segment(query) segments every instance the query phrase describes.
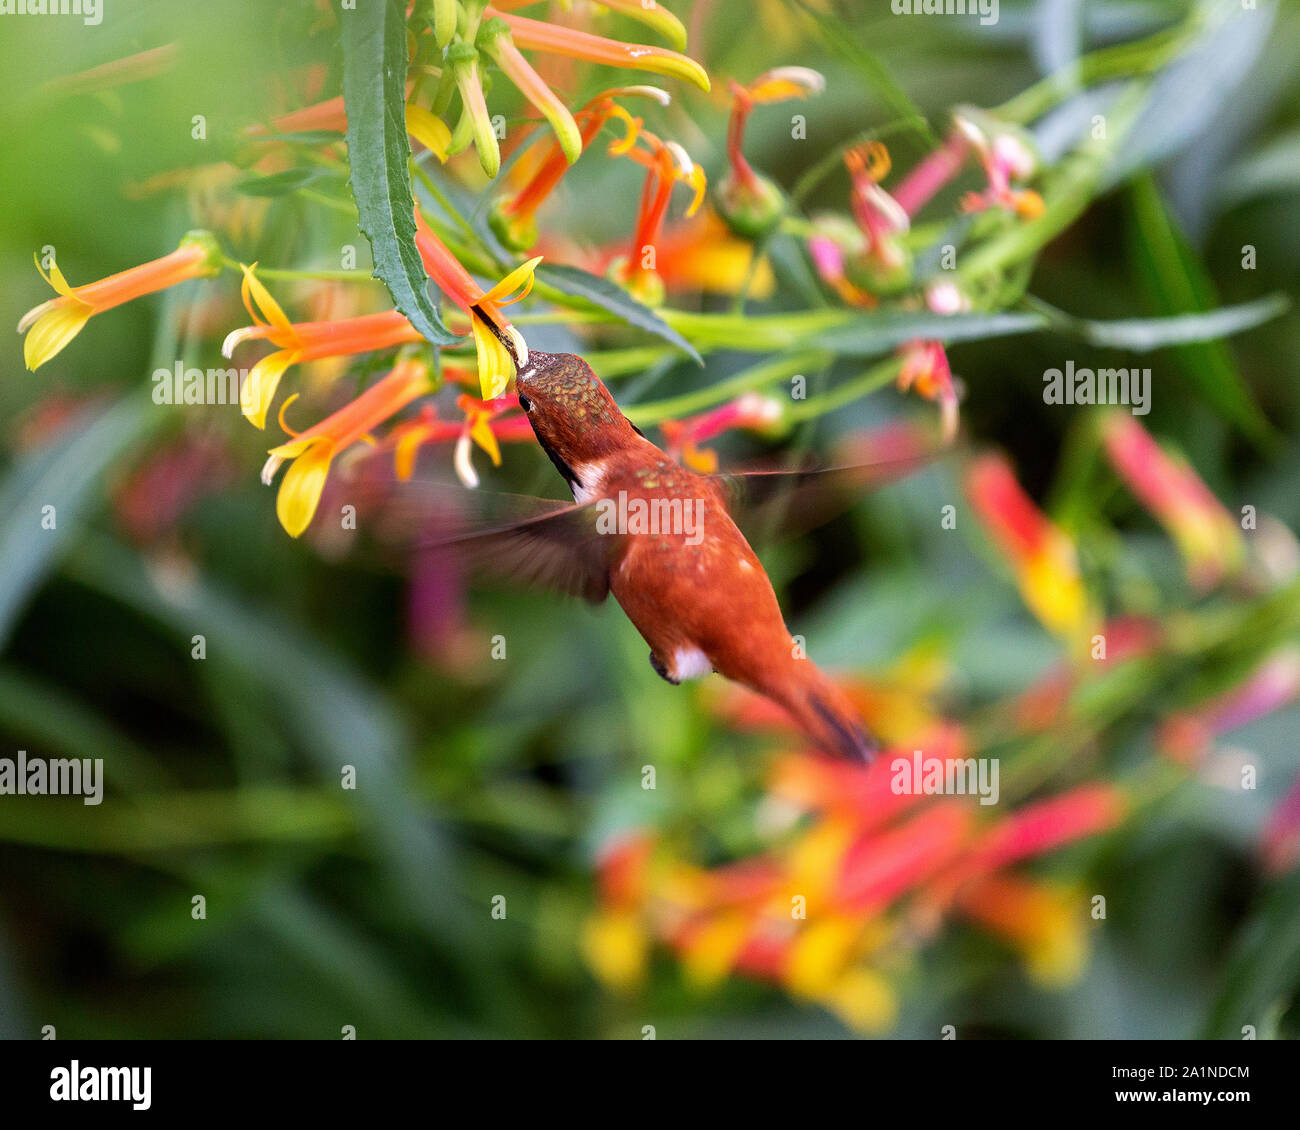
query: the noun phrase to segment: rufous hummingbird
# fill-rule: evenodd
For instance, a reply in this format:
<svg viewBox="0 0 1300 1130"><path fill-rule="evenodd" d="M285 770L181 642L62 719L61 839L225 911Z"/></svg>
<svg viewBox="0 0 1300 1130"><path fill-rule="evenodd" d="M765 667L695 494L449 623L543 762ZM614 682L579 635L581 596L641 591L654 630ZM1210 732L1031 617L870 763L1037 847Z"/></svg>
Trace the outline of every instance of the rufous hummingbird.
<svg viewBox="0 0 1300 1130"><path fill-rule="evenodd" d="M761 562L731 516L721 477L697 474L672 459L628 420L604 384L583 359L573 354L517 351L508 343L518 362L515 390L538 441L571 490L575 502L483 535L491 542L485 555L519 576L600 602L611 592L649 646L653 670L672 684L716 672L782 705L819 748L859 761L868 760L877 748L844 693L804 653L788 631L774 590Z"/></svg>

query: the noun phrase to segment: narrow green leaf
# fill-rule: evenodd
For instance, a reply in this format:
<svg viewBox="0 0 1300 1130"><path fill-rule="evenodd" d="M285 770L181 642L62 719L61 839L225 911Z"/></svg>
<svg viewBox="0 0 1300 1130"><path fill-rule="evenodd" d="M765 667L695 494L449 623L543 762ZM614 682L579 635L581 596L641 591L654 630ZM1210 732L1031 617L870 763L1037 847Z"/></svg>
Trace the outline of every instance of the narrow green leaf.
<svg viewBox="0 0 1300 1130"><path fill-rule="evenodd" d="M1042 314L1025 312L979 313L944 315L925 312L888 312L858 317L842 326L817 333L815 339L808 342L846 356L873 357L915 339L939 340L948 343L989 339L1026 333L1046 328L1048 321Z"/></svg>
<svg viewBox="0 0 1300 1130"><path fill-rule="evenodd" d="M1247 303L1223 307L1203 312L1142 319L1100 320L1077 319L1057 312L1051 319L1053 327L1097 346L1145 352L1173 346L1210 342L1251 329L1284 313L1291 305L1285 295L1275 294Z"/></svg>
<svg viewBox="0 0 1300 1130"><path fill-rule="evenodd" d="M1246 1024L1258 1028L1273 1007L1292 993L1300 970L1300 871L1292 871L1263 896L1262 904L1240 933L1239 942L1229 960L1222 987L1208 1019L1204 1036L1213 1039L1241 1039Z"/></svg>
<svg viewBox="0 0 1300 1130"><path fill-rule="evenodd" d="M316 166L291 169L269 175L246 178L236 184L236 190L250 196L272 197L284 195L322 179L334 175L329 170Z"/></svg>
<svg viewBox="0 0 1300 1130"><path fill-rule="evenodd" d="M1176 226L1150 176L1135 181L1130 197L1130 222L1127 228L1129 251L1156 312L1207 311L1217 303L1217 295L1208 274ZM1276 436L1237 368L1230 351L1220 342L1179 349L1176 357L1202 397L1236 424L1242 432L1259 443L1271 443Z"/></svg>
<svg viewBox="0 0 1300 1130"><path fill-rule="evenodd" d="M165 415L143 394L132 394L100 416L71 427L65 437L21 460L0 486L0 513L6 516L0 535L0 649L5 643L27 600L56 565L70 540L81 530L80 520L91 504L95 490L124 451Z"/></svg>
<svg viewBox="0 0 1300 1130"><path fill-rule="evenodd" d="M624 289L605 279L586 271L570 266L547 264L537 270L538 279L564 294L582 298L631 325L645 330L680 349L702 366L703 361L697 349L684 337L661 319L654 311L632 298Z"/></svg>
<svg viewBox="0 0 1300 1130"><path fill-rule="evenodd" d="M427 292L428 277L415 243L414 203L408 172L410 149L405 123L405 85L407 46L404 6L399 0L370 1L342 14L344 59L343 88L348 121L347 137L352 189L362 230L371 244L376 277L384 282L397 309L431 342L444 346L458 340L443 324Z"/></svg>

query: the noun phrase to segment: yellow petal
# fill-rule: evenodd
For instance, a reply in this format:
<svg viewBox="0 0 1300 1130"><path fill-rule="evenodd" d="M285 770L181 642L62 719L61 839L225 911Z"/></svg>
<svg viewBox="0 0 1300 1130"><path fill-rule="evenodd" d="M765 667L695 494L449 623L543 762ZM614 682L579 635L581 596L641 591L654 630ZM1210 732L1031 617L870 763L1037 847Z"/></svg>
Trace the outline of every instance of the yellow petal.
<svg viewBox="0 0 1300 1130"><path fill-rule="evenodd" d="M292 324L278 303L270 294L253 272L258 264L254 263L252 267L240 264L245 279L241 285L241 293L246 307L256 320L259 320L250 302L250 295L269 324L284 333L290 338L294 337Z"/></svg>
<svg viewBox="0 0 1300 1130"><path fill-rule="evenodd" d="M56 262L52 262L48 273L42 268L38 254L32 253L38 271L46 282L59 294L65 296L74 296L74 290L67 282Z"/></svg>
<svg viewBox="0 0 1300 1130"><path fill-rule="evenodd" d="M599 0L604 6L619 11L656 31L671 43L677 51L685 51L687 44L687 31L675 15L661 5L652 2L648 4L643 0Z"/></svg>
<svg viewBox="0 0 1300 1130"><path fill-rule="evenodd" d="M445 162L447 158L447 150L451 140L451 132L447 125L438 117L425 107L409 103L405 108L406 129L409 134L437 156L440 161Z"/></svg>
<svg viewBox="0 0 1300 1130"><path fill-rule="evenodd" d="M417 455L424 437L420 431L413 428L403 434L397 442L395 449L395 473L400 481L409 481L414 471Z"/></svg>
<svg viewBox="0 0 1300 1130"><path fill-rule="evenodd" d="M488 327L474 316L472 324L477 354L481 393L483 400L492 400L504 393L514 372L513 359Z"/></svg>
<svg viewBox="0 0 1300 1130"><path fill-rule="evenodd" d="M534 272L544 257L538 256L533 258L511 271L486 293L485 298L502 304L510 304L521 300L529 294L535 281ZM518 290L518 294L513 293Z"/></svg>
<svg viewBox="0 0 1300 1130"><path fill-rule="evenodd" d="M335 450L332 442L322 439L311 445L307 451L297 457L286 472L277 495L277 515L284 529L293 537L298 537L309 525L318 506Z"/></svg>
<svg viewBox="0 0 1300 1130"><path fill-rule="evenodd" d="M24 359L29 370L34 370L58 354L82 329L93 313L93 307L72 297L57 302L43 313L31 326L24 341Z"/></svg>
<svg viewBox="0 0 1300 1130"><path fill-rule="evenodd" d="M266 416L280 380L287 368L298 359L297 351L281 350L257 361L241 389L241 411L259 429L265 428Z"/></svg>
<svg viewBox="0 0 1300 1130"><path fill-rule="evenodd" d="M491 428L490 417L484 413L478 413L470 428L470 434L475 443L488 454L495 466L501 466L501 456L497 439Z"/></svg>

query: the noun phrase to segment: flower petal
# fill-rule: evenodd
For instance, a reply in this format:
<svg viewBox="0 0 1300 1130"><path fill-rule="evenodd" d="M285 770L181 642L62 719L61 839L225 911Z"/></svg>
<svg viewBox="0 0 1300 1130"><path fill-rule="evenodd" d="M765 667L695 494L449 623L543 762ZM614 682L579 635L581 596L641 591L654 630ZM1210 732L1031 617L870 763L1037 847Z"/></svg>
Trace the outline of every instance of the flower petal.
<svg viewBox="0 0 1300 1130"><path fill-rule="evenodd" d="M445 162L447 158L447 151L451 138L451 131L444 122L425 107L409 103L405 108L405 119L407 132L438 157L439 161Z"/></svg>
<svg viewBox="0 0 1300 1130"><path fill-rule="evenodd" d="M334 445L329 440L319 440L295 459L283 478L277 498L277 515L284 529L293 537L298 537L309 525L318 506L335 450Z"/></svg>
<svg viewBox="0 0 1300 1130"><path fill-rule="evenodd" d="M250 372L241 389L241 412L259 429L265 429L266 416L280 380L287 368L299 359L296 350L280 350L258 361Z"/></svg>
<svg viewBox="0 0 1300 1130"><path fill-rule="evenodd" d="M81 330L94 312L93 308L73 297L56 300L32 325L24 341L24 359L28 370L34 370L58 354Z"/></svg>

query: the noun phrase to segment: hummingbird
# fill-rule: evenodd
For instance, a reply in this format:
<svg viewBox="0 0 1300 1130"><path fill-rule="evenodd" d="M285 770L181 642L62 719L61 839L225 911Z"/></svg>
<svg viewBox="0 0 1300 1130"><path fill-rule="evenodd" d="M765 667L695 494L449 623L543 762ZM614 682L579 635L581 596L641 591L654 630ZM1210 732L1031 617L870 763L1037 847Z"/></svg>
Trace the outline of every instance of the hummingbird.
<svg viewBox="0 0 1300 1130"><path fill-rule="evenodd" d="M804 652L789 632L769 576L729 510L736 496L731 484L751 480L754 496L791 473L761 471L731 476L703 475L682 466L644 435L627 417L592 368L578 355L517 348L519 343L501 338L516 360L515 392L538 442L572 493L573 504L552 504L539 512L496 529L465 535L478 543L478 556L524 580L600 602L612 595L649 646L650 667L673 686L715 672L781 705L819 749L859 762L868 762L879 748L844 693Z"/></svg>

